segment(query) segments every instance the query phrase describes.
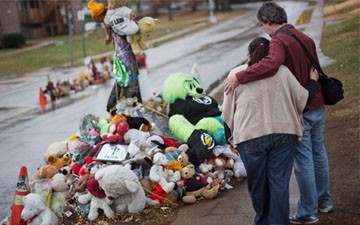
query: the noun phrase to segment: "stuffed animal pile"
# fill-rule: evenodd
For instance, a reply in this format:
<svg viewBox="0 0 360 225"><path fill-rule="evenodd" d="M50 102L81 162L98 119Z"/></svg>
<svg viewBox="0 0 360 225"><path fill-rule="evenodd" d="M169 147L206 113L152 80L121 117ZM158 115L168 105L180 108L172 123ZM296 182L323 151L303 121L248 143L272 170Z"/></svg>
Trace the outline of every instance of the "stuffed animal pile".
<svg viewBox="0 0 360 225"><path fill-rule="evenodd" d="M223 144L223 128L221 122L217 117L220 111L217 102L211 97L203 94L203 90L197 79L187 74L176 73L170 75L164 84L163 100L169 104L169 126L175 137L168 136L155 131L156 125L147 118L136 115L137 111L147 109L135 104L128 114L121 113L107 118L99 118L92 114L86 114L80 119L78 132L65 140L51 143L44 154L45 164L40 166L38 170L33 176L31 182L31 194L24 202L26 210L22 213L25 220L31 219L30 212L35 212L40 215L47 214L43 217L37 215L37 219L48 220L48 224L56 223L57 218L65 221L80 213L84 213L90 221L97 221L100 208L107 218L113 218L116 212L138 213L146 208L154 205L181 201L187 204L194 204L199 198L212 199L218 196L223 190L232 188L230 184L232 177L238 178L246 177L246 172L239 154L234 153L227 144ZM122 158L114 160L115 155ZM38 201L35 205L31 201Z"/></svg>
<svg viewBox="0 0 360 225"><path fill-rule="evenodd" d="M226 188L231 188L229 183L232 177L246 177L246 172L239 155L233 152L226 143L223 123L220 117L221 113L218 103L210 96L206 95L199 81L193 76L183 73L169 74L163 85L162 93L157 101L156 115L166 119L173 136L164 134L155 128L159 125L164 126L164 124L157 124L149 118L142 117L140 112L149 109L129 98L121 103L124 109L106 118L100 118L92 114L86 114L80 119L78 132L67 139L51 143L44 154L44 163L31 178L31 193L24 198L24 209L21 216L30 224L58 224L58 220L67 221L82 213L91 221L97 221L100 208L107 218L113 218L117 212L138 213L154 205L179 201L189 204L197 202L199 198L214 199ZM140 18L138 25L134 22L135 16L131 9L126 7L127 0L108 0L108 7L90 0L89 7L93 18L98 22L104 22L107 28L126 36L135 54L148 47L144 42L143 37L148 35L154 28L156 20L149 17ZM168 111L164 110L164 104L167 104ZM106 42L111 36L107 34Z"/></svg>

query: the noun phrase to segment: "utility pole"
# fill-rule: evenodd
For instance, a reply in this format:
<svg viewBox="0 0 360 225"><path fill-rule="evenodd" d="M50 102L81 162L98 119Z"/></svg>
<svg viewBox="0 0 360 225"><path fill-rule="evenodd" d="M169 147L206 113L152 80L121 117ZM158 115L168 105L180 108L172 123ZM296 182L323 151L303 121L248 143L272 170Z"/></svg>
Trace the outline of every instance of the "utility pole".
<svg viewBox="0 0 360 225"><path fill-rule="evenodd" d="M214 9L214 7L213 0L208 0L209 4L210 15L209 19L210 23L217 23L217 19L214 15L213 13Z"/></svg>
<svg viewBox="0 0 360 225"><path fill-rule="evenodd" d="M68 24L69 38L70 57L70 62L72 66L74 63L73 46L72 39L72 35L73 31L72 22L71 17L72 19L71 9L71 5L67 5L67 20Z"/></svg>
<svg viewBox="0 0 360 225"><path fill-rule="evenodd" d="M81 25L82 41L83 54L84 58L88 55L86 53L85 36L85 20L84 9L84 5L86 2L86 0L82 0L82 9L80 10L78 10L78 21L82 21Z"/></svg>

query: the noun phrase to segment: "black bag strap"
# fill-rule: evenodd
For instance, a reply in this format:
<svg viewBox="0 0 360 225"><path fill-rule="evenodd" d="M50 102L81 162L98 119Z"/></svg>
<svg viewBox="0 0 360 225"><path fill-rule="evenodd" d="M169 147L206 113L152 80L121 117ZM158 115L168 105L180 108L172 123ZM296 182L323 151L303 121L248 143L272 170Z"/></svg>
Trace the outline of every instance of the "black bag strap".
<svg viewBox="0 0 360 225"><path fill-rule="evenodd" d="M275 33L281 33L286 34L294 38L301 46L309 59L311 63L319 73L319 76L325 76L322 78L327 78L327 77L320 66L310 53L309 51L299 38L293 34L290 30L286 29L280 29Z"/></svg>

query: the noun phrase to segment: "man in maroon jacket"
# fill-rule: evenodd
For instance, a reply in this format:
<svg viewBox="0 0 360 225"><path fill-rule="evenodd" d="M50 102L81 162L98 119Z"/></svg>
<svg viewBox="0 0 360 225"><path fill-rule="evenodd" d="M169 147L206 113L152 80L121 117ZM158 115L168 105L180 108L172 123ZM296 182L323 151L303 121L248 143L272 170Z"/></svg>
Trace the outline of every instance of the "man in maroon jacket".
<svg viewBox="0 0 360 225"><path fill-rule="evenodd" d="M294 169L300 193L300 198L297 205L297 212L290 219L291 224L313 224L318 223L317 211L325 213L331 212L333 208L330 201L329 186L329 172L327 155L324 143L323 135L324 121L324 99L319 85L318 89L314 98L309 101L304 111L304 134L302 140L297 143L295 157ZM272 37L269 48L269 54L265 58L233 76L229 76L225 83L225 90L226 94L233 94L233 90L239 85L273 76L278 70L280 65L286 65L295 76L303 87L308 83L310 71L312 67L311 63L300 44L292 36L278 32L281 28L289 30L302 41L315 60L318 61L315 44L313 40L287 23L287 16L285 10L274 2L265 2L259 10L257 16L265 32Z"/></svg>

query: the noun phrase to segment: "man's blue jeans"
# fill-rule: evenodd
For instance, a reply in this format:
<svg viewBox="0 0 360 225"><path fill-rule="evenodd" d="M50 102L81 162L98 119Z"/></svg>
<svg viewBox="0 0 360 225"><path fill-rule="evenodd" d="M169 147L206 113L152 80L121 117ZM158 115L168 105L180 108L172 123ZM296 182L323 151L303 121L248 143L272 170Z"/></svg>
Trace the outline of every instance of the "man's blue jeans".
<svg viewBox="0 0 360 225"><path fill-rule="evenodd" d="M318 202L324 201L330 197L329 190L329 171L327 154L325 149L323 133L324 127L324 107L313 110L309 110L304 113L304 126L305 128L303 137L301 141L297 143L296 147L294 169L300 193L300 198L297 205L297 216L302 217L307 216L316 215L318 206Z"/></svg>
<svg viewBox="0 0 360 225"><path fill-rule="evenodd" d="M238 145L237 149L241 156L247 172L248 189L256 215L255 218L255 223L258 225L289 225L289 182L292 171L294 159L295 145L297 140L297 136L288 134L271 134L264 136L249 140Z"/></svg>

